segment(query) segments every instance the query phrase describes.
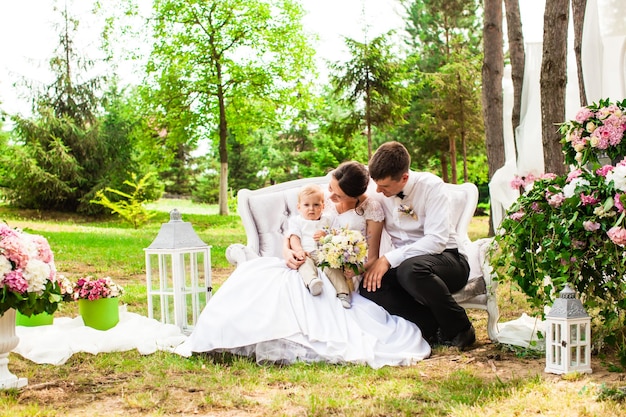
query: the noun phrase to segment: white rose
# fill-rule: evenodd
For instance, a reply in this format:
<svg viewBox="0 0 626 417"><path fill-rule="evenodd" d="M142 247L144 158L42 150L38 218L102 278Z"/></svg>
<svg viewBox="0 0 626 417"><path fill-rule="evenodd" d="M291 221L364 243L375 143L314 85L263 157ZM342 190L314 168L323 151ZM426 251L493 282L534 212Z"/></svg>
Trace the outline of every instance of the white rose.
<svg viewBox="0 0 626 417"><path fill-rule="evenodd" d="M615 188L616 188L623 192L626 192L626 166L618 165L612 171L608 173L605 179L605 183L609 183L612 180L614 183Z"/></svg>
<svg viewBox="0 0 626 417"><path fill-rule="evenodd" d="M595 123L591 122L589 122L586 124L586 128L587 132L592 133L596 128L596 127Z"/></svg>
<svg viewBox="0 0 626 417"><path fill-rule="evenodd" d="M582 185L590 185L589 181L586 180L580 177L573 179L570 183L565 185L563 188L563 193L565 197L565 198L569 198L575 195L575 191L577 186Z"/></svg>
<svg viewBox="0 0 626 417"><path fill-rule="evenodd" d="M577 152L577 154L575 156L575 160L580 164L582 162L583 154L581 152Z"/></svg>

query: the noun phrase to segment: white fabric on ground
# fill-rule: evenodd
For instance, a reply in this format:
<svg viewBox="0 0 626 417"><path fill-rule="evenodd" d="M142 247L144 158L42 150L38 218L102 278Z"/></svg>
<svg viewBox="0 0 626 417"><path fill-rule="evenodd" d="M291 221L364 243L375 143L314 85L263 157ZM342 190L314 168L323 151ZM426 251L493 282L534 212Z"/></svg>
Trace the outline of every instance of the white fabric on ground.
<svg viewBox="0 0 626 417"><path fill-rule="evenodd" d="M158 350L172 351L176 347L185 341L186 337L176 325L165 324L138 314L126 312L124 305L120 309L120 322L114 327L105 331L98 330L85 326L81 317L72 318L68 317L55 317L52 325L32 327L16 326L16 333L20 340L18 346L12 351L25 358L39 364L63 365L74 353L83 352L94 354L106 352L116 352L137 349L140 353L145 355L154 353Z"/></svg>
<svg viewBox="0 0 626 417"><path fill-rule="evenodd" d="M206 305L193 332L185 343L176 349L176 353L187 356L195 352L227 352L255 357L258 363L284 363L322 361L330 363L353 363L366 364L374 368L385 366L411 365L430 356L431 349L416 325L399 317L390 315L378 305L357 294L352 294L352 309L343 308L330 281L322 274L324 285L322 294L313 297L303 284L297 271L287 268L284 261L278 258L266 257L248 261L239 266Z"/></svg>
<svg viewBox="0 0 626 417"><path fill-rule="evenodd" d="M498 324L499 331L498 336L498 342L504 344L518 346L538 350L545 350L546 323L538 318L528 316L525 312L518 319ZM538 337L537 332L542 334L541 338Z"/></svg>

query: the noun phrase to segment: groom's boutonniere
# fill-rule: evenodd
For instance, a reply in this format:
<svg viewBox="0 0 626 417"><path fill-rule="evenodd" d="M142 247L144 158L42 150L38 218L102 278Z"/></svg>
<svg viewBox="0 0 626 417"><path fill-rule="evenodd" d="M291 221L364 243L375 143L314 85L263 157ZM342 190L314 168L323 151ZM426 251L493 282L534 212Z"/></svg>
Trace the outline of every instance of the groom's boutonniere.
<svg viewBox="0 0 626 417"><path fill-rule="evenodd" d="M398 211L407 215L413 218L413 219L417 219L417 216L414 210L411 206L404 204L400 204L399 208L398 206Z"/></svg>

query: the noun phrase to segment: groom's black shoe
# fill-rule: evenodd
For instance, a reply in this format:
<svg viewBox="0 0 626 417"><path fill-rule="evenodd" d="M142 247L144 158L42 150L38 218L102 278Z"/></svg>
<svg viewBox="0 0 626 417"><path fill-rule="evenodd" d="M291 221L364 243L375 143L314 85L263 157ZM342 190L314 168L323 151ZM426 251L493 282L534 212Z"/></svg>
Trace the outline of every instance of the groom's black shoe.
<svg viewBox="0 0 626 417"><path fill-rule="evenodd" d="M445 346L450 346L459 348L460 350L464 350L468 348L475 343L476 339L474 326L470 324L470 327L466 330L459 333L451 339L447 340L441 340L441 344Z"/></svg>

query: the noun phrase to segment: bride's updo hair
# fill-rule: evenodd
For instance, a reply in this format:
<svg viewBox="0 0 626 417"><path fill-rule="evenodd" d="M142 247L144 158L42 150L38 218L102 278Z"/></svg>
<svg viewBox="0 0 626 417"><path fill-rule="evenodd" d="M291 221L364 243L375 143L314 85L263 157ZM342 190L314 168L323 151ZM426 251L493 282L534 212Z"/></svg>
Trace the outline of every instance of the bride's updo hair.
<svg viewBox="0 0 626 417"><path fill-rule="evenodd" d="M364 165L355 161L350 161L340 164L332 173L333 177L337 180L338 185L345 194L350 197L357 198L364 194L368 187L370 179L369 173Z"/></svg>

